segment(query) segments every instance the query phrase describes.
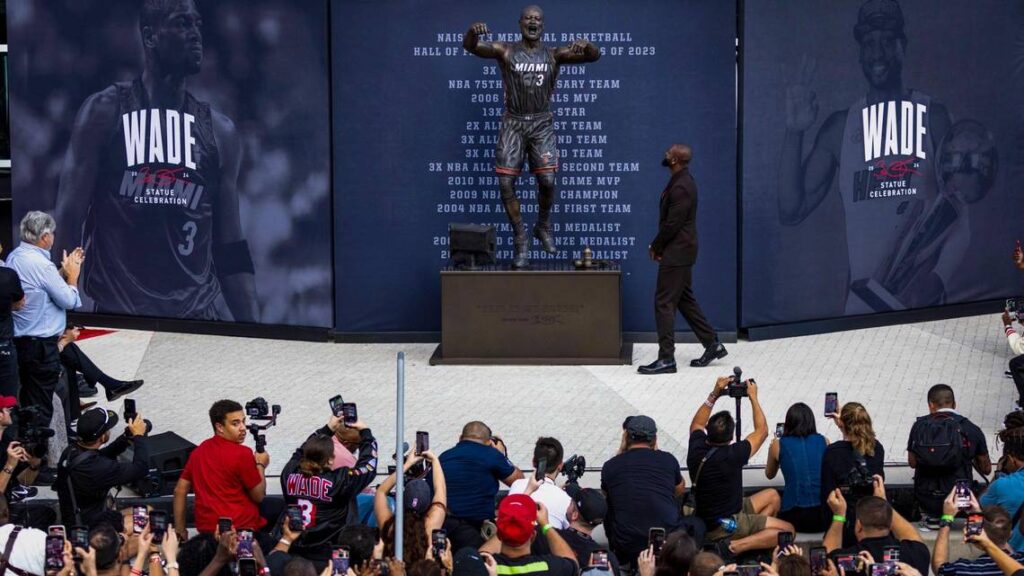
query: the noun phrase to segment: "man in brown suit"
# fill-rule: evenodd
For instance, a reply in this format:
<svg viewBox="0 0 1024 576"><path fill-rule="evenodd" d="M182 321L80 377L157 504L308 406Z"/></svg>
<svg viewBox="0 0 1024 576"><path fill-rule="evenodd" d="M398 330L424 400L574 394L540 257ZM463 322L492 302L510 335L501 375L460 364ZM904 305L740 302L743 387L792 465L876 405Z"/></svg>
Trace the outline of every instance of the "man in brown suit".
<svg viewBox="0 0 1024 576"><path fill-rule="evenodd" d="M655 298L655 312L659 345L659 357L655 362L638 368L641 374L676 373L674 330L677 308L705 348L702 356L689 362L692 367L702 367L727 355L726 349L719 341L716 333L701 311L692 291L692 269L697 257L697 235L696 226L697 204L697 187L688 169L692 154L691 148L684 144L674 144L666 152L662 165L668 167L672 174L667 186L661 195L659 214L659 232L649 247L649 255L659 266Z"/></svg>

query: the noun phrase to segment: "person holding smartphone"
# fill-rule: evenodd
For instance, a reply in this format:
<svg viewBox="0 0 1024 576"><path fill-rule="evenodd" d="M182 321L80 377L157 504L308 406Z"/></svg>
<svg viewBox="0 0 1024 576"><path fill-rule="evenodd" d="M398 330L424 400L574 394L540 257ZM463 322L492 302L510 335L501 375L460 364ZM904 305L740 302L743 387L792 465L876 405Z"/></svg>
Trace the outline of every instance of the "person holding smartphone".
<svg viewBox="0 0 1024 576"><path fill-rule="evenodd" d="M549 437L542 437L537 440L534 448L533 465L536 469L532 481L525 478L513 482L509 489L509 494L528 494L537 501L545 504L548 508L552 525L559 530L568 527L567 513L571 500L565 490L557 485L555 481L562 468L564 453L562 445L557 439Z"/></svg>
<svg viewBox="0 0 1024 576"><path fill-rule="evenodd" d="M956 503L956 492L954 488L943 502L942 525L937 534L931 563L934 573L939 576L954 576L960 574L975 576L999 576L1001 571L993 558L968 532L966 524L964 530L964 540L973 544L982 550L982 555L976 558L961 558L955 561L949 561L949 541L952 525L952 518L961 511ZM1014 531L1014 524L1009 513L999 506L988 506L982 509L976 498L971 494L969 513L980 514L983 518L981 528L991 543L1010 556L1015 561L1024 563L1024 551L1015 552L1009 544L1010 537Z"/></svg>
<svg viewBox="0 0 1024 576"><path fill-rule="evenodd" d="M767 479L774 479L781 468L785 482L779 518L791 523L800 532L824 532L828 525L821 499L821 464L825 450L829 443L827 438L817 432L814 413L808 405L798 402L788 409L783 426L782 435L772 440L769 448L765 472Z"/></svg>
<svg viewBox="0 0 1024 576"><path fill-rule="evenodd" d="M575 553L558 532L550 523L547 508L524 494L507 495L498 505L496 525L497 534L479 550L492 553L497 564L499 574L514 574L529 571L528 566L537 566L541 563L545 563L547 568L545 572L533 572L553 576L574 576L578 571L578 565ZM544 538L551 554L532 554L531 546L536 538Z"/></svg>
<svg viewBox="0 0 1024 576"><path fill-rule="evenodd" d="M446 518L447 502L447 485L442 463L434 453L428 450L417 455L412 451L407 454L403 467L403 481L406 472L423 461L430 462L432 487L426 479L420 478L406 482L404 489L404 507L406 514L404 519L403 558L410 566L416 561L426 558L433 558L431 539L435 531L443 529ZM395 519L388 499L398 480L397 471L385 479L376 489L374 500L374 514L385 544L383 553L388 557L395 556Z"/></svg>
<svg viewBox="0 0 1024 576"><path fill-rule="evenodd" d="M140 413L126 424L124 432L111 442L111 432L119 423L118 415L111 410L95 407L81 413L76 426L77 439L70 443L62 454L57 467L57 481L54 487L57 491L62 518L69 524L78 517L78 523L91 527L106 518L108 495L112 488L133 483L146 477L149 471L149 450L146 434L146 425ZM132 460L124 463L117 458L129 447L133 448Z"/></svg>
<svg viewBox="0 0 1024 576"><path fill-rule="evenodd" d="M368 426L360 420L346 425L339 416L332 415L327 424L316 431L293 454L282 470L280 481L286 505L298 505L302 515L302 534L291 545L291 553L318 562L323 562L330 558L332 544L343 527L348 523L355 497L374 480L377 466L377 442ZM333 468L334 448L332 438L341 427L349 427L360 432L359 458L354 467L337 469Z"/></svg>

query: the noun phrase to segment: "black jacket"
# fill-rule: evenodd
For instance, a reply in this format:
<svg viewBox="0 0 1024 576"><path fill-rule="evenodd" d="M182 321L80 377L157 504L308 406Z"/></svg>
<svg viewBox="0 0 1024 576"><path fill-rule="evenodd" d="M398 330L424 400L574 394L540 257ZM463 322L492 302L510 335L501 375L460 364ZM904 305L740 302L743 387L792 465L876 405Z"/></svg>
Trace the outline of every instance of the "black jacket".
<svg viewBox="0 0 1024 576"><path fill-rule="evenodd" d="M81 514L82 523L91 527L102 518L102 513L107 510L106 501L110 489L117 486L131 484L146 477L149 470L149 455L146 437L136 437L131 440L122 435L99 450L86 450L74 444L69 445L62 454L57 467L57 476L54 487L57 492L63 522L67 525L75 524L71 492L73 487L75 503ZM130 446L134 447L133 461L129 463L119 462L116 458Z"/></svg>
<svg viewBox="0 0 1024 576"><path fill-rule="evenodd" d="M651 243L651 249L661 257L661 266L691 266L695 263L697 255L697 231L696 226L697 204L697 186L686 168L672 176L661 196L659 208L659 227L658 234Z"/></svg>

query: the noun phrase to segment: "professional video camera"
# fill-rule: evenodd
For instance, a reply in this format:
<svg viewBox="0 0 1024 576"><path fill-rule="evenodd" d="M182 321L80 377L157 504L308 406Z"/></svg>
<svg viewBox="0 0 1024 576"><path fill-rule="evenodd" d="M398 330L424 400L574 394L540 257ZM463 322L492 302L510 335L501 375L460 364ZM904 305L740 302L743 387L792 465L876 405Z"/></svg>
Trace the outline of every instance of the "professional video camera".
<svg viewBox="0 0 1024 576"><path fill-rule="evenodd" d="M262 432L275 425L277 418L281 411L281 406L276 404L272 405L268 405L267 401L262 397L258 397L245 404L245 411L251 422L245 427L254 436L256 452L261 453L265 452L266 444L266 440L265 436ZM254 421L261 421L266 423L260 424Z"/></svg>
<svg viewBox="0 0 1024 576"><path fill-rule="evenodd" d="M17 408L16 419L18 427L18 433L16 439L27 452L34 457L41 458L46 455L48 439L55 435L54 431L41 422L42 419L39 414L39 407L35 406Z"/></svg>
<svg viewBox="0 0 1024 576"><path fill-rule="evenodd" d="M581 455L573 455L563 464L562 472L567 478L566 484L576 484L585 472L586 464L585 457Z"/></svg>
<svg viewBox="0 0 1024 576"><path fill-rule="evenodd" d="M742 378L742 371L740 367L736 366L733 370L734 374L726 389L728 396L732 398L743 398L748 396L747 383Z"/></svg>
<svg viewBox="0 0 1024 576"><path fill-rule="evenodd" d="M873 475L868 468L866 462L863 458L856 458L853 467L848 471L840 487L841 492L849 499L851 496L856 501L863 497L872 495L874 491L874 480Z"/></svg>

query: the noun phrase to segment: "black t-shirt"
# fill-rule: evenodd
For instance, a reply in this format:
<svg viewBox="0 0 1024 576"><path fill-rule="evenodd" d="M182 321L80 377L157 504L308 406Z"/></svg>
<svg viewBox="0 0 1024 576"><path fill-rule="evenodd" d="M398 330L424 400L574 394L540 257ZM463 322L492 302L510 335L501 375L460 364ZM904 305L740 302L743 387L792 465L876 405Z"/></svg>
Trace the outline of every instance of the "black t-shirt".
<svg viewBox="0 0 1024 576"><path fill-rule="evenodd" d="M948 493L956 479L971 479L973 475L971 462L977 457L988 454L987 442L984 433L974 424L964 417L960 417L960 428L963 435L962 442L962 453L965 461L961 469L950 475L947 470L935 470L919 464L915 473L915 485L918 481L918 475L948 478L948 488L943 492ZM927 425L928 419L956 417L960 415L949 412L939 412L920 417L915 422L911 429L908 440L907 451L914 452L915 444L914 440L920 427Z"/></svg>
<svg viewBox="0 0 1024 576"><path fill-rule="evenodd" d="M576 576L578 569L577 565L569 559L553 555L529 555L517 558L511 558L499 553L492 555L499 566L515 567L514 573L518 575L541 575L564 576Z"/></svg>
<svg viewBox="0 0 1024 576"><path fill-rule="evenodd" d="M675 500L675 488L683 480L678 461L671 453L647 448L634 448L612 458L603 465L601 476L601 487L607 496L608 512L605 521L605 528L610 542L617 551L634 556L647 546L649 528L661 527L670 533L681 525L681 517L679 507Z"/></svg>
<svg viewBox="0 0 1024 576"><path fill-rule="evenodd" d="M897 541L891 534L884 537L862 539L853 546L836 550L830 554L830 558L835 562L838 556L855 555L862 551L868 551L877 562L882 562L885 547L898 545L900 549L900 561L908 564L924 575L929 574L930 564L930 553L928 547L920 542L908 540Z"/></svg>
<svg viewBox="0 0 1024 576"><path fill-rule="evenodd" d="M0 340L9 339L13 338L14 333L13 326L12 312L11 308L14 303L19 301L25 296L21 284L20 279L16 271L5 266L0 266Z"/></svg>
<svg viewBox="0 0 1024 576"><path fill-rule="evenodd" d="M711 531L718 523L718 519L728 517L738 513L742 510L743 495L742 470L749 460L752 448L750 442L745 440L725 446L712 447L708 444L706 431L699 430L691 433L687 458L687 464L691 480L695 485L696 515L702 519ZM701 462L713 447L718 449L706 460L701 470ZM699 469L700 477L695 480Z"/></svg>
<svg viewBox="0 0 1024 576"><path fill-rule="evenodd" d="M847 486L850 473L856 462L852 444L846 440L831 443L825 450L822 461L821 480L821 499L824 504L829 494L837 488ZM856 499L854 494L846 493L845 497L847 501L847 522L844 527L843 544L847 546L851 545L855 542L854 529L856 514L855 509ZM865 462L869 472L885 477L884 466L884 447L876 439L874 456L865 456Z"/></svg>
<svg viewBox="0 0 1024 576"><path fill-rule="evenodd" d="M576 555L580 568L585 570L589 563L591 553L598 550L606 550L606 547L600 545L591 537L585 534L579 532L571 528L568 528L563 530L559 529L557 531L572 549ZM619 576L620 572L620 567L617 558L613 552L609 551L608 554L612 574Z"/></svg>

